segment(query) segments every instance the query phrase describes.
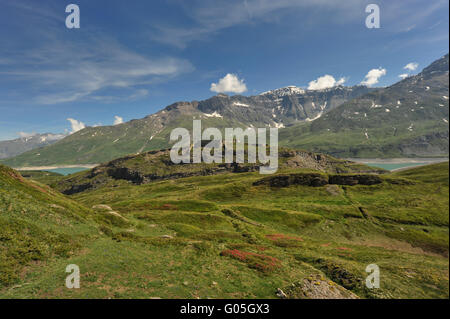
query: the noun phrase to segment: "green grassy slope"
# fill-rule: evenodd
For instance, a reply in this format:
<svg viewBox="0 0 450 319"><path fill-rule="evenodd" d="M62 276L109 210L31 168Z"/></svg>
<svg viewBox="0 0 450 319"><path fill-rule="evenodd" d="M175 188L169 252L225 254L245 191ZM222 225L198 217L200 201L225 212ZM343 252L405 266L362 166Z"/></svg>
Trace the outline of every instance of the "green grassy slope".
<svg viewBox="0 0 450 319"><path fill-rule="evenodd" d="M448 186L449 182L448 177L441 172L448 170L449 166L449 162L444 162L442 163L428 165L420 167L413 169L400 170L400 171L394 173L393 176L403 177L422 182L427 183L433 183L442 184Z"/></svg>
<svg viewBox="0 0 450 319"><path fill-rule="evenodd" d="M167 148L174 143L170 143L170 133L174 128L181 127L186 128L192 131L192 116L178 116L167 120L163 128L159 127L151 117L147 117L141 120L136 120L115 126L93 127L89 127L81 131L75 133L56 143L46 147L32 150L12 158L0 161L6 165L13 167L42 166L55 165L90 164L102 163L130 154L134 154L152 150L157 150ZM225 119L206 118L201 120L204 127L216 127L220 129L227 127L247 127L245 124L231 120Z"/></svg>
<svg viewBox="0 0 450 319"><path fill-rule="evenodd" d="M347 186L329 185L314 187L297 185L275 188L264 185L252 186L262 177L257 173L227 174L192 177L154 182L138 186L130 184L117 187L111 185L73 195L72 199L87 207L102 204L109 205L115 212L115 218L103 235L84 244L82 251L62 258L52 259L45 263L31 268L19 282L28 284L13 289L9 286L0 290L0 297L46 297L147 298L151 297L176 298L276 298L276 288L281 288L291 297L302 297L301 283L310 279L319 286L328 283L364 298L448 298L448 235L448 177L448 163L427 167L423 167L381 176L383 183L370 186ZM81 290L69 290L64 287L65 266L70 263L78 264L81 270ZM375 262L381 269L381 289L371 290L364 287L365 267ZM290 170L280 173L305 172L305 169ZM325 289L322 296L330 296ZM94 215L100 214L101 209L97 209Z"/></svg>
<svg viewBox="0 0 450 319"><path fill-rule="evenodd" d="M341 157L382 158L448 156L448 126L449 114L448 61L448 55L434 62L417 75L409 77L389 87L372 92L343 104L327 113L320 118L310 123L305 123L280 131L280 145L296 148L300 147Z"/></svg>
<svg viewBox="0 0 450 319"><path fill-rule="evenodd" d="M42 184L32 181L26 180L14 170L0 165L0 287L10 286L15 283L21 282L28 271L30 265L42 265L50 260L67 258L80 250L88 239L98 233L96 224L89 220L90 211L81 205L65 197L56 191Z"/></svg>
<svg viewBox="0 0 450 319"><path fill-rule="evenodd" d="M203 163L183 165L173 165L168 149L162 151L151 151L116 159L112 161L98 166L90 170L60 178L48 179L50 185L61 192L69 195L89 189L94 189L110 185L116 186L132 184L143 184L164 179L176 179L182 177L212 175L230 172L241 173L247 171L258 171L260 163L242 163L237 166L215 163L209 164ZM304 168L328 172L341 173L361 172L370 173L383 173L388 171L348 161L339 159L326 155L299 150L279 148L279 168L284 169L293 169Z"/></svg>
<svg viewBox="0 0 450 319"><path fill-rule="evenodd" d="M307 123L280 131L280 145L295 148L305 148L316 152L320 152L343 158L389 158L412 157L431 157L435 156L439 157L448 156L447 152L438 150L445 150L448 146L448 125L443 121L433 120L429 121L414 122L414 131L409 130L411 123L405 121L394 126L389 123L384 126L382 120L380 126L367 129L364 128L342 129L336 132L327 129L317 132L311 131L311 124ZM422 145L428 145L424 148L416 147L413 145ZM364 135L368 133L369 139Z"/></svg>
<svg viewBox="0 0 450 319"><path fill-rule="evenodd" d="M61 179L65 176L63 175L58 173L45 171L38 171L34 170L36 171L20 171L20 173L23 177L27 179L31 179L41 183L46 184L48 185Z"/></svg>

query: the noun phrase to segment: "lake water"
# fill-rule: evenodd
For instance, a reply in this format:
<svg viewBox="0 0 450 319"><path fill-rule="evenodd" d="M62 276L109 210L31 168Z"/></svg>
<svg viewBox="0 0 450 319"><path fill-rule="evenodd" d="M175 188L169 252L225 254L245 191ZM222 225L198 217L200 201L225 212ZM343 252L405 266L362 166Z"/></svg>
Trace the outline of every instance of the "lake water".
<svg viewBox="0 0 450 319"><path fill-rule="evenodd" d="M350 158L349 160L371 166L376 167L382 168L390 171L395 170L406 168L426 165L441 162L448 161L448 158L409 158L387 159L360 159Z"/></svg>
<svg viewBox="0 0 450 319"><path fill-rule="evenodd" d="M449 159L435 159L429 160L425 159L422 161L418 161L406 159L405 160L396 162L395 160L380 160L378 159L372 162L370 159L348 159L350 160L374 167L378 167L384 169L392 171L393 170L410 167L425 165L438 162L447 161ZM58 173L64 175L68 175L87 170L90 168L82 167L67 167L65 168L48 169L44 171L46 171Z"/></svg>
<svg viewBox="0 0 450 319"><path fill-rule="evenodd" d="M388 171L404 168L418 166L429 164L430 163L363 163L369 166L378 167L383 169L390 170Z"/></svg>
<svg viewBox="0 0 450 319"><path fill-rule="evenodd" d="M45 170L45 171L58 173L64 175L68 175L83 171L87 170L90 168L80 167L72 167L68 168L63 168L51 169Z"/></svg>

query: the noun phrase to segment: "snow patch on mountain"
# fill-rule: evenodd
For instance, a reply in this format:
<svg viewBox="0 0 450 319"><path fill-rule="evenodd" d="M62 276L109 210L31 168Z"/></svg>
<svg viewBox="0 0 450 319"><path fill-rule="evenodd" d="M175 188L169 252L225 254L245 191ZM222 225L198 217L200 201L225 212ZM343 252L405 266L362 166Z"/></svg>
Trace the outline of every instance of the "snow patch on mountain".
<svg viewBox="0 0 450 319"><path fill-rule="evenodd" d="M306 91L304 89L294 86L290 86L286 87L261 93L260 95L264 96L265 95L273 95L279 97L292 95L301 94L305 94Z"/></svg>
<svg viewBox="0 0 450 319"><path fill-rule="evenodd" d="M277 128L285 128L284 124L282 123L278 123L274 122L274 127Z"/></svg>
<svg viewBox="0 0 450 319"><path fill-rule="evenodd" d="M317 116L313 118L309 118L309 117L305 119L305 121L310 122L315 120L319 118L323 115L323 112L320 112Z"/></svg>
<svg viewBox="0 0 450 319"><path fill-rule="evenodd" d="M223 118L223 116L216 111L210 114L206 113L203 114L208 117L212 117Z"/></svg>
<svg viewBox="0 0 450 319"><path fill-rule="evenodd" d="M372 103L371 108L379 108L383 106L384 105L378 105L374 103L376 102L372 101L371 100Z"/></svg>

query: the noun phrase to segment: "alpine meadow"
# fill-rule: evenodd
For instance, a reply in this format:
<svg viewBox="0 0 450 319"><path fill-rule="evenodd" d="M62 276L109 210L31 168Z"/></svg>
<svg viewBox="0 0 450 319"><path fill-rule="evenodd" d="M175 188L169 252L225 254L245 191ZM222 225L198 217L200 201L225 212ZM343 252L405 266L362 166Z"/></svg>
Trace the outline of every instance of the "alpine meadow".
<svg viewBox="0 0 450 319"><path fill-rule="evenodd" d="M280 318L282 310L299 309L310 299L352 299L350 306L364 299L449 299L449 106L448 1L391 1L223 0L113 2L80 0L70 4L55 0L0 2L0 223L0 299L145 299L147 310L159 307L170 317ZM172 299L165 305L156 299Z"/></svg>

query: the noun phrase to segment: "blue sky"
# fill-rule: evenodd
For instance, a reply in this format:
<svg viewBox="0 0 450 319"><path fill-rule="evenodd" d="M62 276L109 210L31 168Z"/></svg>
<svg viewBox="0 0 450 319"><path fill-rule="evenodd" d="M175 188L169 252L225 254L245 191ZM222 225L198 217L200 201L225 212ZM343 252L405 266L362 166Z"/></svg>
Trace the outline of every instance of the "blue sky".
<svg viewBox="0 0 450 319"><path fill-rule="evenodd" d="M75 0L66 2L61 0L0 0L0 140L16 138L20 133L49 132L58 133L78 129L84 125L112 125L116 115L125 121L146 116L176 101L187 101L204 99L225 90L230 94L254 95L268 90L290 85L314 88L338 84L353 85L366 81L374 86L386 86L398 81L401 74L415 74L430 63L448 52L448 0L391 0L387 1L339 0L170 0L165 1ZM368 29L365 25L367 14L364 9L369 2L380 6L381 29ZM81 12L81 29L67 29L65 7L71 3L78 4ZM67 118L77 121L73 127Z"/></svg>

